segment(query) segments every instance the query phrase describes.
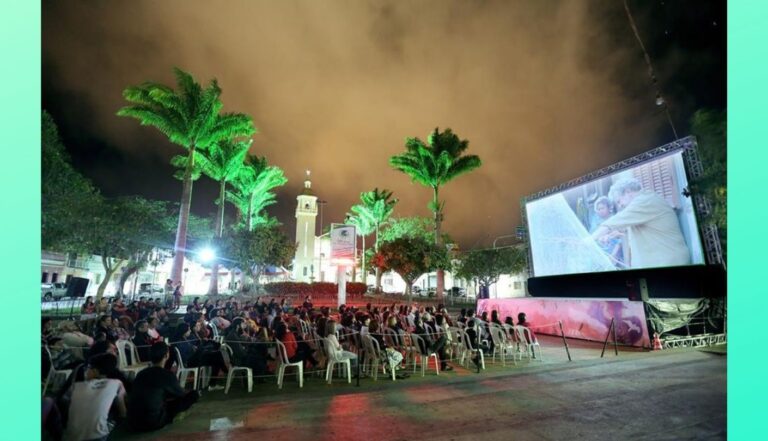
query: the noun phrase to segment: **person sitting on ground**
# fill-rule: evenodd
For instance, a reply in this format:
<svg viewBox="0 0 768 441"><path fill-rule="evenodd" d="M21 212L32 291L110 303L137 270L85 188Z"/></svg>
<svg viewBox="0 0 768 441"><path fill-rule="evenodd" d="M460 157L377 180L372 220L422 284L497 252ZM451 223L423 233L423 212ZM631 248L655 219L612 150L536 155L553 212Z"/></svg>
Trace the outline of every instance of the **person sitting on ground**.
<svg viewBox="0 0 768 441"><path fill-rule="evenodd" d="M526 320L526 315L523 311L518 314L518 325L529 329L530 333L530 338L528 343L534 343L538 341L533 330L531 323ZM526 335L527 340L528 339L528 335Z"/></svg>
<svg viewBox="0 0 768 441"><path fill-rule="evenodd" d="M140 362L146 362L150 360L150 348L154 342L151 336L148 334L149 326L146 320L139 320L135 326L135 334L132 340L133 343L136 347Z"/></svg>
<svg viewBox="0 0 768 441"><path fill-rule="evenodd" d="M419 335L424 343L425 346L420 346L420 351L422 355L426 355L432 352L436 353L440 361L440 370L445 371L451 371L454 369L451 366L447 365L447 359L445 351L445 346L447 342L447 337L444 335L440 335L439 337L433 338L424 326L424 322L420 316L415 319L415 327L414 334Z"/></svg>
<svg viewBox="0 0 768 441"><path fill-rule="evenodd" d="M174 337L171 340L171 347L178 349L183 363L187 367L195 367L208 366L212 367L211 380L208 387L208 391L223 390L224 386L216 384L218 377L228 370L226 363L217 344L202 343L199 339L192 335L192 331L187 323L182 323L177 326Z"/></svg>
<svg viewBox="0 0 768 441"><path fill-rule="evenodd" d="M128 422L133 429L139 431L150 431L159 429L172 422L176 415L189 409L199 399L199 393L195 391L186 392L181 386L176 376L171 372L163 368L170 356L168 345L162 342L153 345L150 349L150 358L152 365L140 371L134 381L128 402Z"/></svg>
<svg viewBox="0 0 768 441"><path fill-rule="evenodd" d="M87 362L73 367L72 372L61 387L56 395L56 403L62 414L65 421L69 409L72 398L73 385L77 382L86 381ZM90 349L88 355L89 360L94 357L103 354L111 354L118 358L117 348L114 343L107 341L102 341L94 344ZM105 377L110 379L119 380L126 391L130 391L131 384L128 378L115 365L114 369L107 370L101 372Z"/></svg>
<svg viewBox="0 0 768 441"><path fill-rule="evenodd" d="M126 414L125 397L126 393L122 382L118 380L107 378L107 374L117 369L117 357L110 353L103 353L89 358L84 381L75 382L72 387L71 402L67 419L68 423L64 433L64 440L69 441L96 440L106 440L114 427L115 423L109 419L111 410L114 409L120 418L124 418Z"/></svg>

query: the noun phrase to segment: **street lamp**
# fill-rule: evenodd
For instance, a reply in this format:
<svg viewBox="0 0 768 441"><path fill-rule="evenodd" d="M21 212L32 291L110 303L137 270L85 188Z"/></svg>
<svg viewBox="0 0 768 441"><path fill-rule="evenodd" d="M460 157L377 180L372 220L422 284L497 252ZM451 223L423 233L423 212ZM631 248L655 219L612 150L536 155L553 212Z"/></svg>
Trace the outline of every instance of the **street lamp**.
<svg viewBox="0 0 768 441"><path fill-rule="evenodd" d="M205 248L199 251L199 256L202 262L204 263L208 263L212 261L216 258L216 254L214 250L208 247Z"/></svg>

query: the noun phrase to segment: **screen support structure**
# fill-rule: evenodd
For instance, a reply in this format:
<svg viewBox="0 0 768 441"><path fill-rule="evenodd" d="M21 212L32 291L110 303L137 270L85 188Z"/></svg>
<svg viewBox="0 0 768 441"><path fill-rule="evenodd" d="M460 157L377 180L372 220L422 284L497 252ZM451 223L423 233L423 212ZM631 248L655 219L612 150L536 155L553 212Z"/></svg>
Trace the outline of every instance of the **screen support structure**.
<svg viewBox="0 0 768 441"><path fill-rule="evenodd" d="M526 207L527 202L542 198L623 170L660 157L682 150L684 162L691 181L698 179L703 173L703 166L698 155L695 136L687 136L624 160L550 188L540 191L528 196L521 198L521 220L525 228L524 240L528 253L528 276L533 278L533 262ZM711 223L698 222L702 241L706 256L707 264L724 264L721 245L716 226ZM711 203L705 195L695 194L693 198L697 219L701 220L711 212Z"/></svg>

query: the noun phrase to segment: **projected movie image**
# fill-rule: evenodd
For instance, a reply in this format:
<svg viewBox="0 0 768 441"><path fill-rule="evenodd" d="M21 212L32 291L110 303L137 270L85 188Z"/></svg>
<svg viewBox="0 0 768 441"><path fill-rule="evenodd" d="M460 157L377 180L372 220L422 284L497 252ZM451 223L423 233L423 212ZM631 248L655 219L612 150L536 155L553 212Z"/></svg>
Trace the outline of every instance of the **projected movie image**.
<svg viewBox="0 0 768 441"><path fill-rule="evenodd" d="M691 198L683 195L687 182L681 151L527 203L526 207L534 275L542 276L700 264L705 263Z"/></svg>

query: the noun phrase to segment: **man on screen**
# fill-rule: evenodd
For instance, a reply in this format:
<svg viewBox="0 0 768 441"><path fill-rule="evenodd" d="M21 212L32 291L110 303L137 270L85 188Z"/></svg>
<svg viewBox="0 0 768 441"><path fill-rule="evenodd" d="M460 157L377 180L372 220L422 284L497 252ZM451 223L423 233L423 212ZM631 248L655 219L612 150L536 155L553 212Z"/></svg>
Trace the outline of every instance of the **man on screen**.
<svg viewBox="0 0 768 441"><path fill-rule="evenodd" d="M629 253L629 268L640 268L685 265L690 264L690 254L681 231L677 216L665 199L651 190L643 189L640 183L634 178L619 179L610 187L609 196L620 211L602 223L591 236L601 244L605 244L613 237L616 230L626 229L628 233Z"/></svg>

